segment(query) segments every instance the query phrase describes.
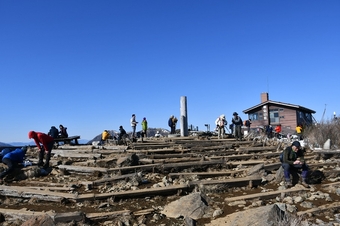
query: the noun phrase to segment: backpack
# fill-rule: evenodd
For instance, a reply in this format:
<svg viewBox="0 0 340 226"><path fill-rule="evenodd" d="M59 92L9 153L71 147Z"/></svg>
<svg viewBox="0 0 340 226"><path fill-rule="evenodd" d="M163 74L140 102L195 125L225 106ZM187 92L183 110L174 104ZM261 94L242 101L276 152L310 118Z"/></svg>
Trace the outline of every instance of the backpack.
<svg viewBox="0 0 340 226"><path fill-rule="evenodd" d="M284 152L282 152L279 157L280 162L283 163Z"/></svg>

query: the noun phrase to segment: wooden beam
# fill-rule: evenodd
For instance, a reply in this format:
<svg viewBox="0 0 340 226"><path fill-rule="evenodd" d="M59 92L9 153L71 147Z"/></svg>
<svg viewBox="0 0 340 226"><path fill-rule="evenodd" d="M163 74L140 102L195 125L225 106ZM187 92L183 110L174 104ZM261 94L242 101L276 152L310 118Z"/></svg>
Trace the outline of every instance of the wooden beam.
<svg viewBox="0 0 340 226"><path fill-rule="evenodd" d="M227 198L224 200L227 202L232 202L242 200L260 199L269 198L273 198L283 193L285 194L288 193L295 193L303 191L309 191L309 189L303 188L290 188L292 189L288 189L276 191L262 193L258 193L254 194L240 196Z"/></svg>

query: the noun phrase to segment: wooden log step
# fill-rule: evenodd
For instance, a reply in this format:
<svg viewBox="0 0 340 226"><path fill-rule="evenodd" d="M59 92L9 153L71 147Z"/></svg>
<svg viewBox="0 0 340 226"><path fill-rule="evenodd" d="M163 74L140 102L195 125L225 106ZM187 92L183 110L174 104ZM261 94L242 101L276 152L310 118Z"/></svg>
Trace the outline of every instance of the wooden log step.
<svg viewBox="0 0 340 226"><path fill-rule="evenodd" d="M225 158L229 160L242 159L253 159L257 157L257 158L262 157L262 158L273 157L277 156L277 157L281 154L279 153L255 153L251 154L245 154L233 155L215 156L210 157L210 159L216 159Z"/></svg>
<svg viewBox="0 0 340 226"><path fill-rule="evenodd" d="M163 163L165 164L170 163L187 162L195 161L199 161L203 158L197 157L188 157L184 158L176 158L160 159L140 159L140 162L145 163L149 162L152 163ZM144 161L147 160L149 161Z"/></svg>
<svg viewBox="0 0 340 226"><path fill-rule="evenodd" d="M160 159L177 158L193 157L197 156L196 154L192 153L183 153L179 154L151 154L147 156L151 159Z"/></svg>
<svg viewBox="0 0 340 226"><path fill-rule="evenodd" d="M253 185L258 184L262 181L262 178L258 176L253 176L251 177L237 178L221 180L208 180L192 181L190 182L190 186L195 185L211 185L224 184L228 186L228 187L241 186L250 185L248 186L253 187Z"/></svg>
<svg viewBox="0 0 340 226"><path fill-rule="evenodd" d="M275 151L275 153L277 148L275 147L269 146L271 147L240 147L236 150L240 153L245 153L256 152L271 151Z"/></svg>
<svg viewBox="0 0 340 226"><path fill-rule="evenodd" d="M39 200L54 202L61 202L65 199L74 200L75 196L74 194L65 193L57 192L44 191L27 188L28 187L10 186L0 185L0 195L5 196L21 198L35 198Z"/></svg>
<svg viewBox="0 0 340 226"><path fill-rule="evenodd" d="M172 177L189 176L193 176L195 175L201 178L202 177L215 177L222 176L233 175L238 173L242 173L247 170L244 169L242 170L233 170L221 172L200 172L184 173L186 172L180 173L169 173L168 176Z"/></svg>
<svg viewBox="0 0 340 226"><path fill-rule="evenodd" d="M165 148L163 149L152 149L148 150L150 149L144 150L146 149L134 150L127 150L127 153L142 153L146 154L155 153L180 153L185 152L190 150L182 150L170 148Z"/></svg>
<svg viewBox="0 0 340 226"><path fill-rule="evenodd" d="M79 153L68 151L61 150L57 150L52 152L54 155L54 157L59 157L76 158L80 158L95 159L99 159L103 156L100 154L89 153L85 153L77 152Z"/></svg>
<svg viewBox="0 0 340 226"><path fill-rule="evenodd" d="M129 210L122 210L120 211L107 212L93 213L88 213L86 214L86 218L92 221L93 221L111 220L119 216L130 215L131 213L131 211Z"/></svg>
<svg viewBox="0 0 340 226"><path fill-rule="evenodd" d="M297 212L297 215L300 216L307 214L319 212L330 211L330 209L340 209L340 202L336 202L328 204L327 204L313 208L303 211L301 211Z"/></svg>
<svg viewBox="0 0 340 226"><path fill-rule="evenodd" d="M247 195L240 196L227 198L224 200L227 202L232 202L242 200L261 199L266 199L273 198L283 193L285 194L288 193L295 193L303 191L309 191L309 189L305 188L293 188L289 189L282 190L267 192L263 193L259 193Z"/></svg>
<svg viewBox="0 0 340 226"><path fill-rule="evenodd" d="M149 188L137 190L133 190L118 192L114 192L97 194L91 193L93 194L84 194L78 195L75 199L76 202L88 200L95 200L106 199L111 197L118 198L124 198L137 197L150 196L168 194L173 194L177 193L178 190L191 190L190 186L186 185L172 185L172 186L157 188Z"/></svg>
<svg viewBox="0 0 340 226"><path fill-rule="evenodd" d="M134 211L133 214L134 216L138 216L150 214L154 212L155 210L153 208L149 208L149 209L140 210L138 211Z"/></svg>
<svg viewBox="0 0 340 226"><path fill-rule="evenodd" d="M14 209L4 208L0 208L0 213L5 216L4 217L7 223L8 222L14 221L18 219L22 221L26 221L34 216L39 216L47 214L46 212L33 211L29 211L25 208L21 209Z"/></svg>
<svg viewBox="0 0 340 226"><path fill-rule="evenodd" d="M95 167L76 166L72 165L60 165L57 167L61 170L64 170L68 172L81 173L87 174L92 173L99 172L104 173L108 173L108 169L107 168Z"/></svg>
<svg viewBox="0 0 340 226"><path fill-rule="evenodd" d="M111 182L118 180L121 180L127 178L132 177L136 175L135 173L131 173L133 174L128 174L116 176L111 178L105 178L97 180L92 182L93 185L96 185L104 183Z"/></svg>

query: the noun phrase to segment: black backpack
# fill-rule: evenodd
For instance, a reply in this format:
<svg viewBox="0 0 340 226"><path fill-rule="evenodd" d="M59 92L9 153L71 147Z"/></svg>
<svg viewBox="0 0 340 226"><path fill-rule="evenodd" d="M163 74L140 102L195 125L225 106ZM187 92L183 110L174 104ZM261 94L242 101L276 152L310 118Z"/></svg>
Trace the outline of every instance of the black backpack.
<svg viewBox="0 0 340 226"><path fill-rule="evenodd" d="M281 163L283 163L284 151L280 154L279 158Z"/></svg>

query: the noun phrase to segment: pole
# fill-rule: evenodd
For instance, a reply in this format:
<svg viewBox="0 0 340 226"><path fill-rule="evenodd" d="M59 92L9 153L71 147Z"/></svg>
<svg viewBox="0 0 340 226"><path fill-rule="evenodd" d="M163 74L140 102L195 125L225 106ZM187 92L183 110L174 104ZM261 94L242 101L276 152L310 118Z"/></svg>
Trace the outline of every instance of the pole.
<svg viewBox="0 0 340 226"><path fill-rule="evenodd" d="M180 117L181 121L180 122L180 132L182 137L184 136L188 136L188 126L187 109L187 100L186 96L181 96L180 101Z"/></svg>

